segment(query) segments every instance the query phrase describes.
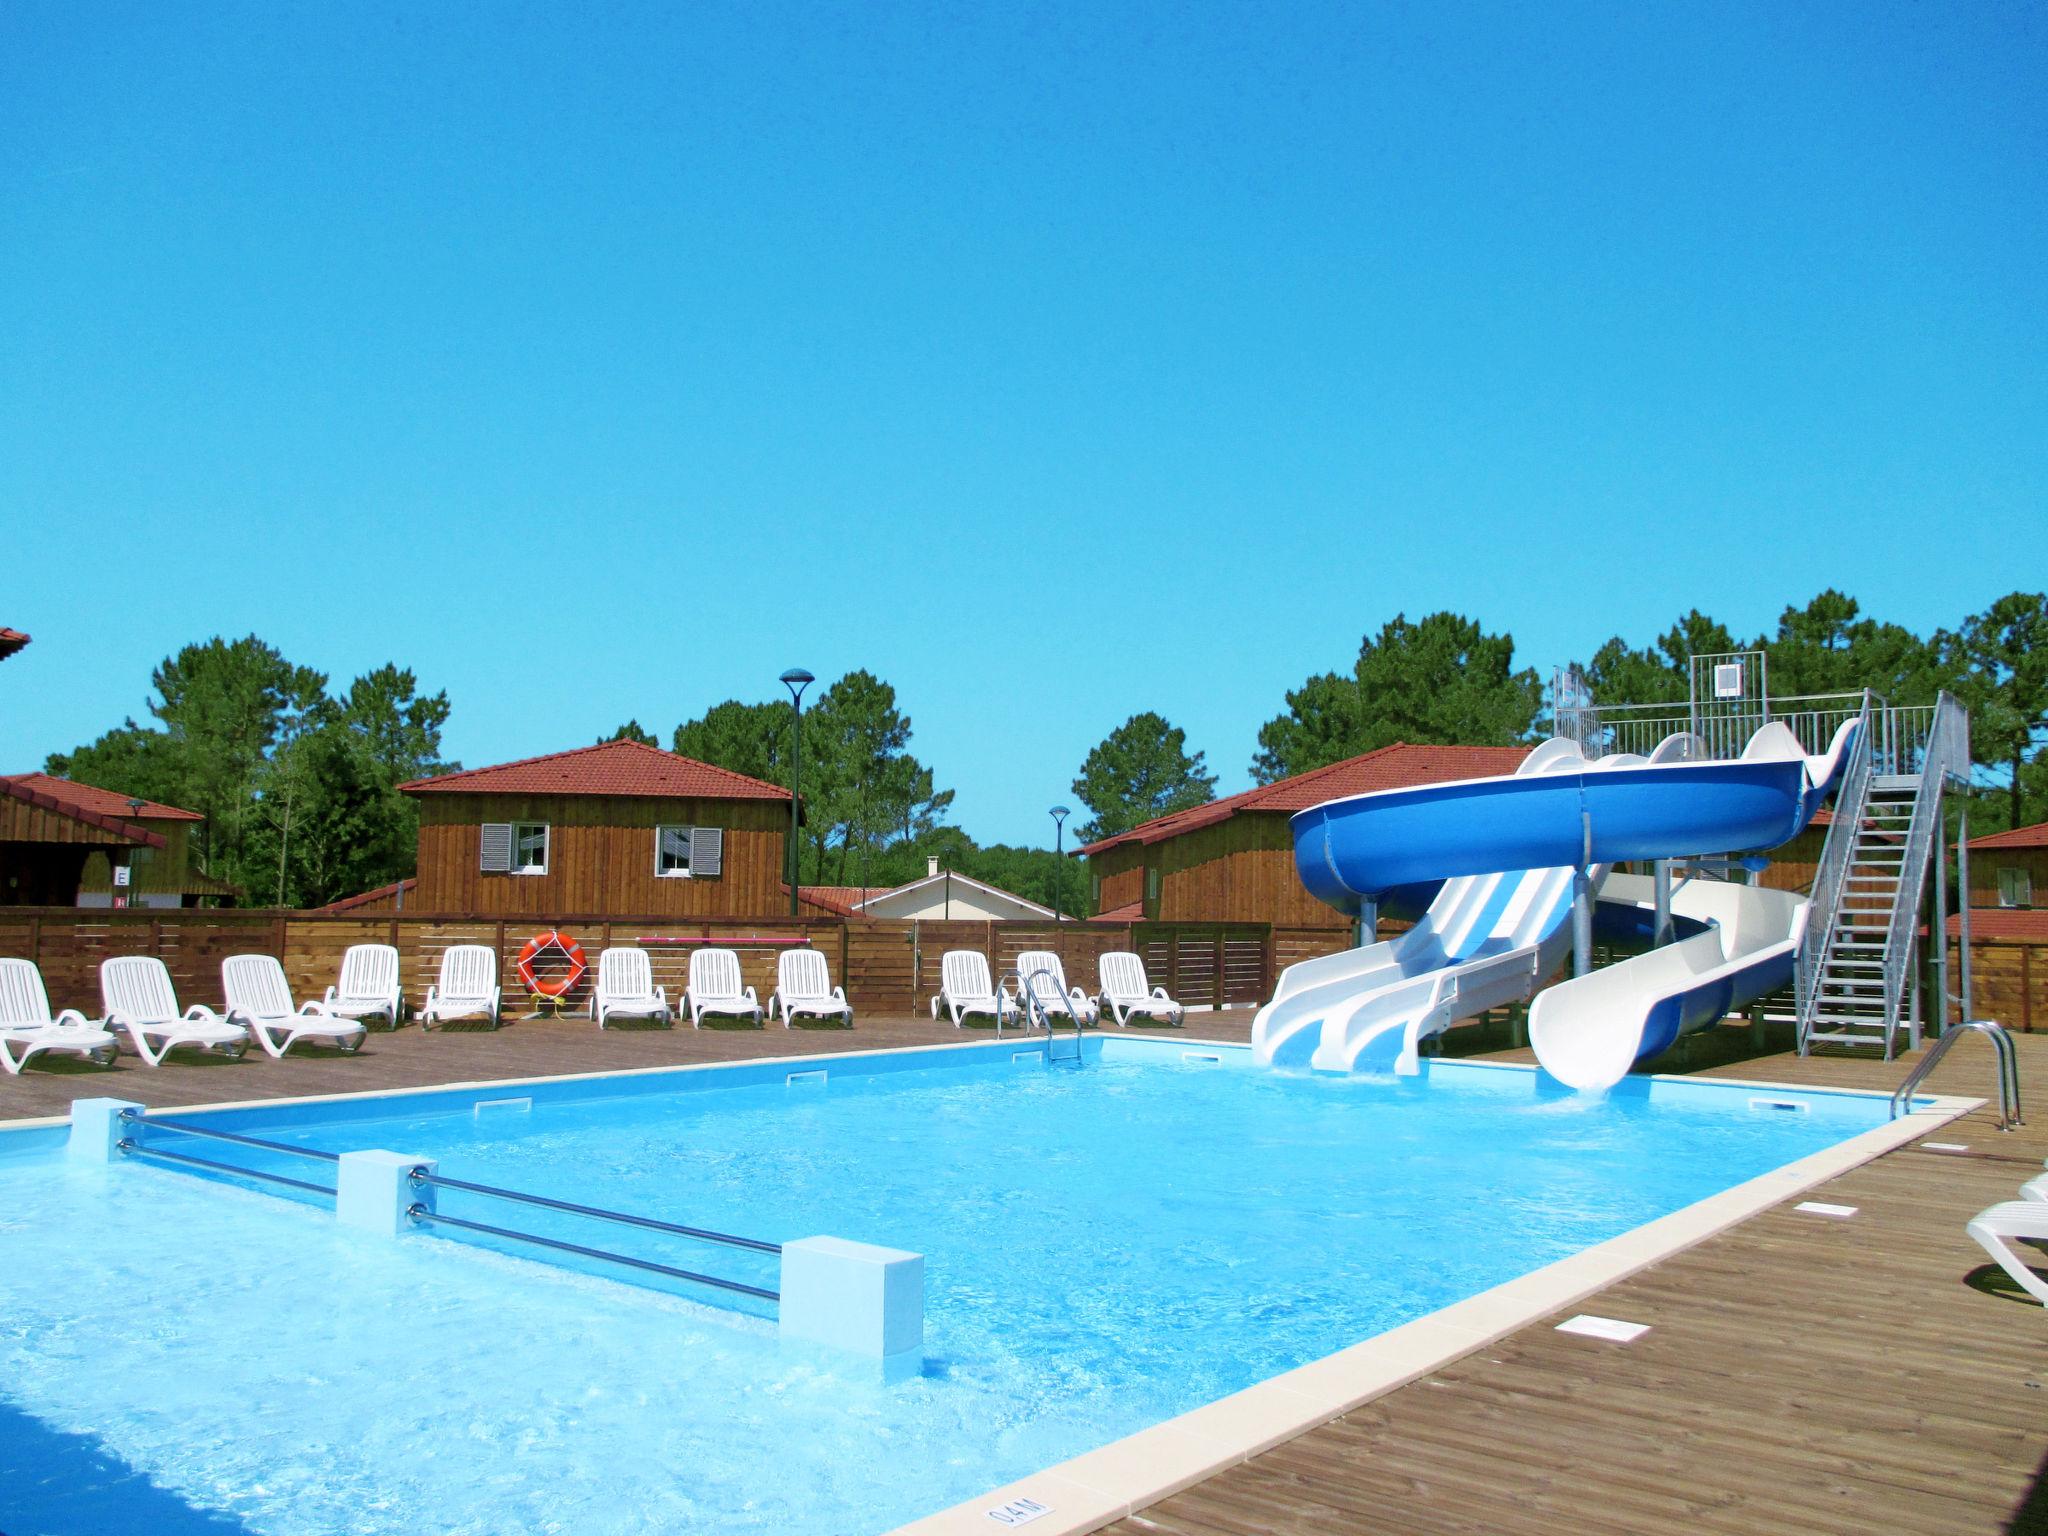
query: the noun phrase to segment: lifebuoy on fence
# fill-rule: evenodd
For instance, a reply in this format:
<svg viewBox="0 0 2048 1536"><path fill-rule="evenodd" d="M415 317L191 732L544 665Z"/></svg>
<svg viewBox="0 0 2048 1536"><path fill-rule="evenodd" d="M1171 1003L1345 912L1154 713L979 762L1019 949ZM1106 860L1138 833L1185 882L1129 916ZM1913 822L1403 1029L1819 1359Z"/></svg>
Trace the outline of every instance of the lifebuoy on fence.
<svg viewBox="0 0 2048 1536"><path fill-rule="evenodd" d="M519 953L515 966L522 985L534 996L551 1000L562 998L574 988L587 972L588 966L582 947L573 937L551 929L529 938ZM551 949L559 958L559 964L544 972L538 966Z"/></svg>

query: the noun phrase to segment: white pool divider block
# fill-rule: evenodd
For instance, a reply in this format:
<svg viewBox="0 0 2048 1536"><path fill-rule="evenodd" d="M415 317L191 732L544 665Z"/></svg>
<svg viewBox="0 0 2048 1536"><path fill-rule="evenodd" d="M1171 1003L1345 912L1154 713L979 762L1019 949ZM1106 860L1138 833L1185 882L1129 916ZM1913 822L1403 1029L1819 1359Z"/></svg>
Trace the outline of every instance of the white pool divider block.
<svg viewBox="0 0 2048 1536"><path fill-rule="evenodd" d="M924 1257L920 1254L819 1235L783 1244L780 1275L780 1333L786 1337L887 1361L910 1358L922 1349L924 1318Z"/></svg>
<svg viewBox="0 0 2048 1536"><path fill-rule="evenodd" d="M336 1213L339 1223L388 1236L400 1235L412 1228L406 1212L416 1203L430 1210L435 1206L432 1186L416 1187L410 1181L414 1168L433 1174L437 1169L437 1160L375 1150L342 1153L337 1164Z"/></svg>
<svg viewBox="0 0 2048 1536"><path fill-rule="evenodd" d="M139 1102L110 1098L78 1098L72 1101L67 1157L82 1161L105 1163L116 1160L118 1143L128 1131L120 1117L125 1110L144 1111L145 1107Z"/></svg>

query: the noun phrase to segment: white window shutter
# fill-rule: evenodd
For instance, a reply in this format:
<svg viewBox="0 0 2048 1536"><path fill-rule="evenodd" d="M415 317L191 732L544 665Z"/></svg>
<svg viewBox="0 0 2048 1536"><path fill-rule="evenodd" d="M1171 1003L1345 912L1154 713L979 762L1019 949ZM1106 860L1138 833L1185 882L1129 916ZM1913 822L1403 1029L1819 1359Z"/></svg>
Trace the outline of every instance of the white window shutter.
<svg viewBox="0 0 2048 1536"><path fill-rule="evenodd" d="M690 866L692 875L699 877L718 877L722 872L723 829L716 827L697 827L691 829Z"/></svg>
<svg viewBox="0 0 2048 1536"><path fill-rule="evenodd" d="M509 823L482 824L481 833L479 867L481 872L502 873L510 871L512 862L513 828Z"/></svg>

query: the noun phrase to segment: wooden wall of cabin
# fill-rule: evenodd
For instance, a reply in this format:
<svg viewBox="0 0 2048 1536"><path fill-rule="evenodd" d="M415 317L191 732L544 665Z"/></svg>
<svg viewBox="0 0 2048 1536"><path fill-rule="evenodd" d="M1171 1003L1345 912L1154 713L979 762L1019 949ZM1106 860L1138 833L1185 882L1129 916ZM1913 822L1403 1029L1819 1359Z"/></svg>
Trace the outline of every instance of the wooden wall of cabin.
<svg viewBox="0 0 2048 1536"><path fill-rule="evenodd" d="M1297 875L1287 814L1274 812L1243 812L1224 821L1161 841L1149 850L1160 861L1161 877L1157 919L1170 922L1260 922L1282 927L1348 930L1351 919L1309 894Z"/></svg>
<svg viewBox="0 0 2048 1536"><path fill-rule="evenodd" d="M2005 849L1973 849L1970 854L1971 906L1994 908L2006 905L2001 897L2000 869L2016 868L2026 872L2030 888L2028 900L2013 905L2036 907L2048 906L2048 848L2009 848Z"/></svg>
<svg viewBox="0 0 2048 1536"><path fill-rule="evenodd" d="M1144 899L1145 846L1138 843L1127 843L1089 856L1088 864L1095 889L1095 911L1104 912Z"/></svg>
<svg viewBox="0 0 2048 1536"><path fill-rule="evenodd" d="M685 918L764 917L788 910L780 875L789 807L776 801L700 801L666 798L470 795L443 792L420 796L417 884L406 904L420 912L540 919L607 914L664 915ZM654 828L659 825L717 826L725 829L722 873L715 878L657 877ZM547 872L536 875L484 873L478 869L482 825L503 822L545 822L550 828Z"/></svg>

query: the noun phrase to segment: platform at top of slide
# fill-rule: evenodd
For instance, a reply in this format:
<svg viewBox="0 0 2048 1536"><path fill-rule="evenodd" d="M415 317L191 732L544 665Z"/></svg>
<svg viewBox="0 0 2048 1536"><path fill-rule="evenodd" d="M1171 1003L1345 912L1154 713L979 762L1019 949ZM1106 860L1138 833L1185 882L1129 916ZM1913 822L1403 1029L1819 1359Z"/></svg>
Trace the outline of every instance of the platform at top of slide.
<svg viewBox="0 0 2048 1536"><path fill-rule="evenodd" d="M1841 769L1859 722L1846 722L1825 753L1810 757L1782 722L1759 728L1738 760L1705 760L1699 739L1683 732L1668 739L1648 758L1587 759L1576 741L1556 739L1539 746L1516 774L1370 793L1333 800L1298 813L1290 820L1298 872L1312 895L1348 913L1390 889L1423 881L1480 873L1767 850L1783 844L1805 828Z"/></svg>

